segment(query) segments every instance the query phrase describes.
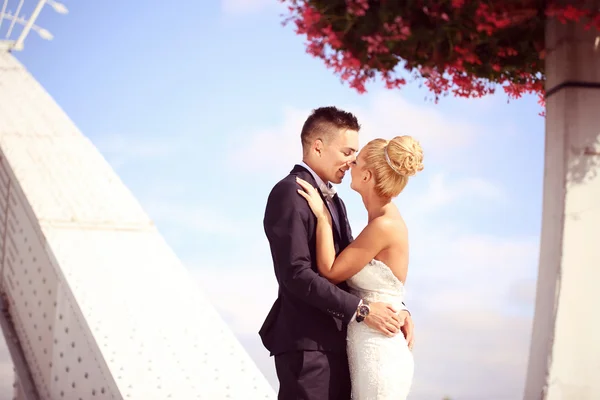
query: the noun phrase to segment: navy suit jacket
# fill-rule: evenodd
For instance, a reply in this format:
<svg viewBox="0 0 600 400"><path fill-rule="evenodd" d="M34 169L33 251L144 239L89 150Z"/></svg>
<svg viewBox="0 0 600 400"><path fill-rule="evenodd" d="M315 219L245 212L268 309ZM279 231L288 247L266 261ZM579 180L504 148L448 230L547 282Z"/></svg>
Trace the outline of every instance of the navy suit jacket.
<svg viewBox="0 0 600 400"><path fill-rule="evenodd" d="M315 180L309 171L298 164L287 176L276 184L269 195L264 217L264 229L270 245L276 279L279 285L278 296L259 332L262 342L272 355L299 350L314 350L340 352L346 352L346 331L347 325L357 309L360 299L349 293L346 283L335 285L319 274L316 262L316 219L306 200L297 193L300 188L296 181L297 176L317 187ZM340 230L333 228L336 256L353 240L345 206L337 194L333 199L339 215Z"/></svg>

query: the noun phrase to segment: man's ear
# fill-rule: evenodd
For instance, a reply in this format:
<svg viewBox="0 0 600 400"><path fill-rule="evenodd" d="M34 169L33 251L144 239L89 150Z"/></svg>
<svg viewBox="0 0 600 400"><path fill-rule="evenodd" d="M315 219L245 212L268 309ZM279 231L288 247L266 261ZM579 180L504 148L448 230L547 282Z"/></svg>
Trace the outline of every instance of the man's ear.
<svg viewBox="0 0 600 400"><path fill-rule="evenodd" d="M316 139L313 143L313 148L316 153L320 156L321 156L323 149L323 143L321 139Z"/></svg>

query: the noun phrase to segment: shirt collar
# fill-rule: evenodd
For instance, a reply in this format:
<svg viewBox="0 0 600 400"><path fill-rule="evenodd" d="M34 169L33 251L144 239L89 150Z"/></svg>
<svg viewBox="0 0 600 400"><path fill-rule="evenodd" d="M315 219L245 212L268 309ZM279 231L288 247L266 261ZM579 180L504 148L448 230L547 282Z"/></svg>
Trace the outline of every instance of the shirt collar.
<svg viewBox="0 0 600 400"><path fill-rule="evenodd" d="M329 182L325 182L303 161L297 164L307 169L311 174L315 180L319 189L320 189L324 196L330 199L336 194L336 190Z"/></svg>

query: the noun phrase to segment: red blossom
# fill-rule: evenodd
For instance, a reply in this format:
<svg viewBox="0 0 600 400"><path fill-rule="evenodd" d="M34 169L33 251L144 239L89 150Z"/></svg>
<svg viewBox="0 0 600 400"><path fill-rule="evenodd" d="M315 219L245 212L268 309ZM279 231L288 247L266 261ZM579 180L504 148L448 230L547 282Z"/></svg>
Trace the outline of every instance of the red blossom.
<svg viewBox="0 0 600 400"><path fill-rule="evenodd" d="M379 77L388 89L402 88L408 81L401 73L406 70L411 78L421 80L436 98L448 94L463 97L480 97L492 93L500 85L510 98L518 98L526 94L538 94L540 106L545 107L544 94L545 18L555 18L562 23L573 22L583 23L586 28L600 29L600 12L576 4L572 1L548 0L544 15L539 15L537 0L522 0L518 2L498 2L474 0L423 0L412 2L388 0L279 0L287 4L290 15L284 23L292 21L298 34L306 37L307 53L319 58L343 80L360 93L364 93L368 82Z"/></svg>
<svg viewBox="0 0 600 400"><path fill-rule="evenodd" d="M462 8L464 6L465 0L452 0L451 4L453 8L458 9L458 8Z"/></svg>
<svg viewBox="0 0 600 400"><path fill-rule="evenodd" d="M358 16L362 16L366 14L366 12L369 8L369 4L368 0L346 0L347 8L348 13L354 15Z"/></svg>

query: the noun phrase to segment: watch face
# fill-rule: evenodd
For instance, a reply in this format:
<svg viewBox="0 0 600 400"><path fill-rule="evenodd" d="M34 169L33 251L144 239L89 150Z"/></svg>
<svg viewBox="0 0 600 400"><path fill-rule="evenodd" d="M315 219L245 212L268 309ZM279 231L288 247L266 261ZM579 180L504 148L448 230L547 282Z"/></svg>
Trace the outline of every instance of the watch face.
<svg viewBox="0 0 600 400"><path fill-rule="evenodd" d="M359 313L363 316L367 316L370 310L368 306L366 305L361 305L359 309Z"/></svg>

